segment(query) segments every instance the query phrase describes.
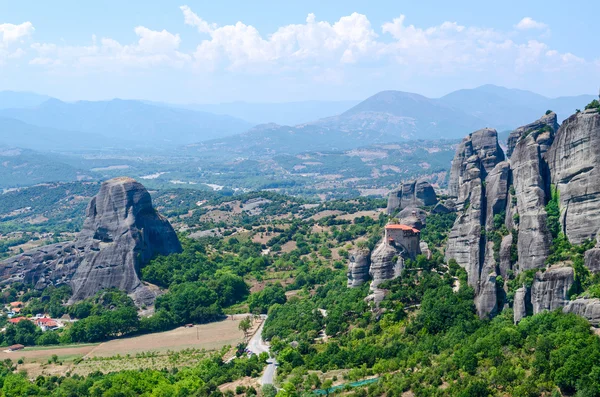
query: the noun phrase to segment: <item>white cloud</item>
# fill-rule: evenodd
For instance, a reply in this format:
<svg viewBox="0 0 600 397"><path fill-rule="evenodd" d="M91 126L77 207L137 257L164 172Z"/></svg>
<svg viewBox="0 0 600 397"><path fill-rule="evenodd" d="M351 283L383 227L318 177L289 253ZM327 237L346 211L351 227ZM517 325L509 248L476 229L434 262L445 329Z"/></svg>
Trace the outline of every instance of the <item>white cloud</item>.
<svg viewBox="0 0 600 397"><path fill-rule="evenodd" d="M31 22L25 22L18 25L7 23L0 24L0 35L2 38L2 42L5 45L13 43L18 41L23 38L31 35L35 30Z"/></svg>
<svg viewBox="0 0 600 397"><path fill-rule="evenodd" d="M229 68L234 69L256 63L278 63L288 65L292 63L310 60L322 62L330 60L343 63L352 63L377 46L376 36L366 15L355 13L341 18L332 24L325 21L317 21L314 14L308 14L305 24L294 24L283 26L269 36L263 37L257 29L240 21L233 25L218 26L207 22L194 13L189 7L183 5L184 23L198 27L198 32L210 35L210 39L204 40L197 46L194 56L198 64L206 67L220 61L227 61Z"/></svg>
<svg viewBox="0 0 600 397"><path fill-rule="evenodd" d="M541 30L546 29L549 27L545 23L539 22L530 17L525 17L518 22L515 26L516 29L523 30L528 30L532 29Z"/></svg>
<svg viewBox="0 0 600 397"><path fill-rule="evenodd" d="M543 31L535 39L523 31L529 29L547 29L547 25L527 17L507 31L477 26L466 26L454 21L448 21L432 26L417 26L407 23L408 18L403 14L374 29L367 16L356 12L333 21L321 21L311 12L302 23L280 26L272 32L264 32L241 21L220 26L204 19L186 5L180 7L184 24L195 27L198 33L185 38L188 43L195 43L195 48L187 53L181 50L182 37L177 33L138 26L133 30L137 38L129 45L111 38L93 38L88 45L78 46L50 43L35 43L29 47L35 55L26 59L30 64L48 68L76 69L84 73L88 71L108 72L128 68L149 68L159 66L194 69L198 71L221 71L238 74L287 75L291 78L300 74L313 81L339 84L354 71L364 71L365 75L384 75L388 73L401 73L406 80L413 76L456 76L462 73L500 73L518 75L543 71L553 71L579 65L593 66L595 61L589 62L571 53L560 53L543 42ZM0 24L0 60L7 60L10 53L15 58L28 56L21 50L2 51L3 42L17 42L33 32L33 26L28 22L20 25Z"/></svg>
<svg viewBox="0 0 600 397"><path fill-rule="evenodd" d="M103 38L98 41L96 36L92 36L92 44L87 46L58 46L52 43L35 43L30 46L39 55L28 62L33 65L42 65L55 67L62 66L87 67L96 67L100 69L112 70L124 67L149 67L163 64L178 67L191 60L191 56L178 51L181 41L179 34L173 34L165 30L155 31L139 25L133 30L138 37L136 44L124 45L112 38Z"/></svg>

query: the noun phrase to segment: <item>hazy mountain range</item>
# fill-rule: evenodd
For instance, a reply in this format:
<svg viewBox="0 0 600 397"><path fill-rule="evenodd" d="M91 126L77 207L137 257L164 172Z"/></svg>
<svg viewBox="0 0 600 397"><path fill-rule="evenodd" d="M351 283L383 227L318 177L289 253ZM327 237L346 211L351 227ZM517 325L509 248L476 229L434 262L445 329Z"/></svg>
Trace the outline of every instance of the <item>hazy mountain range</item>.
<svg viewBox="0 0 600 397"><path fill-rule="evenodd" d="M87 101L65 102L42 95L7 91L0 93L0 143L8 146L44 150L78 151L87 149L136 148L169 148L199 142L202 150L240 153L253 152L262 156L281 152L294 153L310 150L342 150L378 143L394 142L410 139L459 138L474 130L485 127L494 127L500 131L512 129L536 119L548 109L556 111L562 120L591 101L595 96L585 95L570 97L548 98L532 92L489 85L473 89L458 90L440 98L430 98L417 94L398 91L382 91L359 103L355 101L314 101L274 104L241 102L216 105L172 105L133 100ZM293 126L270 123L253 127L256 121L290 121Z"/></svg>

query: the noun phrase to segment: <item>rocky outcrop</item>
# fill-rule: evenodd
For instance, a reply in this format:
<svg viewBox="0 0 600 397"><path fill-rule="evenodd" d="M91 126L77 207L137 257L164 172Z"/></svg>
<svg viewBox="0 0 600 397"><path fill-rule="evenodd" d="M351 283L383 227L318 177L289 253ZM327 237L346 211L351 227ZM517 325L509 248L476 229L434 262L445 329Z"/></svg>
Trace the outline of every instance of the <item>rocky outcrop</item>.
<svg viewBox="0 0 600 397"><path fill-rule="evenodd" d="M426 219L427 213L423 210L418 208L412 207L407 207L398 213L399 223L402 224L407 225L420 230L425 226Z"/></svg>
<svg viewBox="0 0 600 397"><path fill-rule="evenodd" d="M450 179L450 193L457 198L458 216L448 238L446 253L446 259L453 259L468 272L468 284L474 288L476 297L475 301L478 313L482 318L492 314L497 310L496 278L498 265L495 259L493 244L487 242L485 231L492 229L494 216L503 212L506 206L510 176L510 167L504 160L504 155L498 143L496 130L484 129L473 133L463 140L457 149L456 155L453 161Z"/></svg>
<svg viewBox="0 0 600 397"><path fill-rule="evenodd" d="M584 261L585 266L590 272L595 274L600 272L600 248L593 248L585 252Z"/></svg>
<svg viewBox="0 0 600 397"><path fill-rule="evenodd" d="M375 289L382 283L387 280L391 280L400 276L404 265L404 260L396 249L383 240L378 245L371 255L371 264L369 273L372 278L371 286L371 290Z"/></svg>
<svg viewBox="0 0 600 397"><path fill-rule="evenodd" d="M513 153L517 143L522 136L532 131L541 130L549 128L554 132L558 131L559 126L557 122L557 116L554 112L550 112L538 120L532 123L518 128L510 133L507 143L507 157L511 157Z"/></svg>
<svg viewBox="0 0 600 397"><path fill-rule="evenodd" d="M454 201L452 200L445 200L447 201L437 203L432 210L432 213L439 214L445 214L453 212L457 211L456 210L456 205Z"/></svg>
<svg viewBox="0 0 600 397"><path fill-rule="evenodd" d="M563 312L568 313L573 313L583 317L587 319L592 325L596 326L600 326L600 299L590 299L580 298L573 301L571 301L563 308Z"/></svg>
<svg viewBox="0 0 600 397"><path fill-rule="evenodd" d="M554 138L554 127L537 128L541 125L547 125L538 120L538 122L519 128L519 139L516 143L510 160L517 201L517 210L519 215L518 238L519 266L521 271L531 269L543 267L549 252L552 239L547 223L547 215L545 207L549 197L550 175L546 158L546 154ZM556 116L548 115L544 118L555 120Z"/></svg>
<svg viewBox="0 0 600 397"><path fill-rule="evenodd" d="M477 293L475 297L475 304L479 318L484 318L489 316L493 316L497 313L498 309L497 303L498 299L496 283L497 274L495 273L496 265L494 257L493 242L488 242L486 249L486 256L483 269L479 279Z"/></svg>
<svg viewBox="0 0 600 397"><path fill-rule="evenodd" d="M370 251L366 248L358 248L349 252L349 263L347 277L348 277L347 286L348 288L352 288L361 286L369 279L370 259Z"/></svg>
<svg viewBox="0 0 600 397"><path fill-rule="evenodd" d="M563 307L569 302L568 297L568 290L572 287L574 280L574 270L570 267L563 267L555 265L544 272L537 272L534 279L531 289L531 301L533 308L533 313L536 314L546 310L551 311Z"/></svg>
<svg viewBox="0 0 600 397"><path fill-rule="evenodd" d="M156 293L142 284L136 272L155 255L165 255L181 251L181 246L171 225L152 206L151 198L144 186L130 178L116 178L103 183L98 194L89 202L83 227L74 241L40 248L3 261L0 265L2 281L6 283L19 279L35 284L39 290L49 285L69 284L73 291L72 302L84 299L93 295L102 289L114 287L127 292L138 305L152 304Z"/></svg>
<svg viewBox="0 0 600 397"><path fill-rule="evenodd" d="M528 314L527 309L527 302L530 302L530 295L529 290L525 287L521 287L516 290L514 297L513 310L514 323L516 324L522 320Z"/></svg>
<svg viewBox="0 0 600 397"><path fill-rule="evenodd" d="M571 243L579 244L587 239L594 239L600 230L600 113L593 108L576 114L570 117L562 124L548 153L548 160L552 177L552 181L558 190L562 217L561 222L562 228Z"/></svg>
<svg viewBox="0 0 600 397"><path fill-rule="evenodd" d="M469 170L473 168L473 163L477 162L479 171L483 171L482 178L483 180L487 175L499 162L504 161L505 157L503 152L498 142L496 130L486 128L475 132L466 137L458 146L454 160L452 162L449 184L449 192L451 196L458 198L459 203L464 202L468 194L468 190L463 186L464 179L471 180L473 176L469 175Z"/></svg>
<svg viewBox="0 0 600 397"><path fill-rule="evenodd" d="M404 182L400 187L391 191L388 197L387 213L392 215L395 211L410 207L434 206L437 202L437 197L434 189L429 182L422 180Z"/></svg>

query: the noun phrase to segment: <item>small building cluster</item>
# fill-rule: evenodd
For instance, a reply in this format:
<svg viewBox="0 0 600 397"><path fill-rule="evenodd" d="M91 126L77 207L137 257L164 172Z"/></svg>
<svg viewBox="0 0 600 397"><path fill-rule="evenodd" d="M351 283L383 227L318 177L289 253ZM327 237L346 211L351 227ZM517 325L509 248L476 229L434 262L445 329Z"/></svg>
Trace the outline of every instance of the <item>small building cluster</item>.
<svg viewBox="0 0 600 397"><path fill-rule="evenodd" d="M8 319L8 324L17 324L22 321L30 321L38 327L44 332L50 330L55 330L64 327L64 325L61 321L50 318L50 316L45 314L38 314L34 317L25 317L21 315L21 310L24 306L23 302L19 301L15 301L5 306L4 310L6 315Z"/></svg>

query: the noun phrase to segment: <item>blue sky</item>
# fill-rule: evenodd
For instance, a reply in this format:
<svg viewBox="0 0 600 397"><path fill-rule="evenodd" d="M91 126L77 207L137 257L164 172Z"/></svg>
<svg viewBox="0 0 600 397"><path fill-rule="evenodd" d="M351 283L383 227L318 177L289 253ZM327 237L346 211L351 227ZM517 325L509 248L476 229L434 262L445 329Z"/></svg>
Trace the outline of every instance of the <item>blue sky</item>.
<svg viewBox="0 0 600 397"><path fill-rule="evenodd" d="M585 1L572 5L557 1L454 2L442 1L214 1L60 1L47 2L22 0L18 2L3 2L0 18L0 89L36 91L68 100L85 99L132 98L185 103L210 103L234 101L273 102L315 99L361 99L386 88L415 92L430 96L439 96L456 89L469 88L488 83L532 90L548 96L572 95L597 92L600 81L600 50L597 17L600 13L600 2Z"/></svg>

